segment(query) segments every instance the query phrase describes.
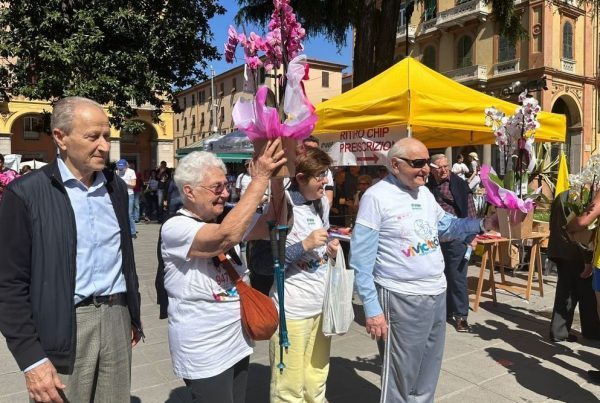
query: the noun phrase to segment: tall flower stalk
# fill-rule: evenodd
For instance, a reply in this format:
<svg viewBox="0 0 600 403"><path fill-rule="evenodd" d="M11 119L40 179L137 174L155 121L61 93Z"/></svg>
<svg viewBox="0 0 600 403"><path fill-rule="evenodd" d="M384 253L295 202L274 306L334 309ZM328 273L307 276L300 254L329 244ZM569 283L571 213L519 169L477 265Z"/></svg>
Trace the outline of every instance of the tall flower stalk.
<svg viewBox="0 0 600 403"><path fill-rule="evenodd" d="M527 90L519 95L519 105L513 115L507 116L501 111L493 107L485 108L485 124L491 128L495 136L495 143L499 147L501 158L501 165L500 170L504 175L502 182L492 169L484 166L481 176L483 186L486 190L486 199L495 206L512 209L518 209L524 212L531 211L534 207L532 201L534 197L528 196L529 174L535 169L536 161L534 142L536 129L540 127L537 116L541 109L536 99L527 97Z"/></svg>

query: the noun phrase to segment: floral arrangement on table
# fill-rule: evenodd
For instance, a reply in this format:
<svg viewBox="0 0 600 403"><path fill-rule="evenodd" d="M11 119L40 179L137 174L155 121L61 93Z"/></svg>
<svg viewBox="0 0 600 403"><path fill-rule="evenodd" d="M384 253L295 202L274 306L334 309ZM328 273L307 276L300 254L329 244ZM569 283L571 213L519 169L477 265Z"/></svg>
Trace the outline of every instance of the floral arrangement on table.
<svg viewBox="0 0 600 403"><path fill-rule="evenodd" d="M7 170L0 172L0 201L2 200L3 196L4 190L8 185L12 181L20 176L17 172L11 169L7 169Z"/></svg>
<svg viewBox="0 0 600 403"><path fill-rule="evenodd" d="M483 165L480 174L482 183L486 191L486 200L494 206L511 210L518 210L524 213L528 213L534 209L534 200L540 195L541 187L532 193L528 193L529 174L535 169L536 162L534 140L535 131L541 126L536 117L541 109L536 99L527 97L527 90L519 95L520 105L512 116L507 116L502 112L493 107L485 108L485 124L492 128L501 157L501 171L505 174L502 180L491 167Z"/></svg>
<svg viewBox="0 0 600 403"><path fill-rule="evenodd" d="M274 9L268 26L269 30L264 38L253 32L248 35L237 32L233 26L229 26L228 39L225 45L225 57L227 62L233 63L236 49L239 44L244 49L246 88L252 89L256 94L252 102L241 98L235 104L232 115L236 127L242 130L256 146L256 141L272 139L279 137L297 142L309 136L317 121L314 107L307 98L302 81L307 80L309 67L305 55L301 54L303 50L302 40L306 37L305 31L297 20L288 0L274 0ZM257 87L259 71L260 67L273 72L272 76L277 78L274 92L275 106L267 106L267 100L272 90L265 86ZM283 68L283 75L279 76L276 71ZM263 57L258 56L262 51Z"/></svg>
<svg viewBox="0 0 600 403"><path fill-rule="evenodd" d="M238 33L232 25L228 31L228 40L225 45L225 57L227 62L233 63L238 44L244 49L245 71L245 89L255 93L253 100L247 100L240 97L234 106L232 116L236 127L245 133L253 143L255 150L260 150L269 139L282 138L283 147L286 151L287 165L273 176L294 176L296 148L298 142L309 136L313 130L317 120L314 107L307 98L302 81L308 79L309 68L306 56L302 54L303 48L302 41L306 35L305 31L297 20L288 0L273 0L274 8L266 35L262 37L252 31L249 35ZM286 324L284 304L285 253L286 238L289 229L286 223L269 222L273 267L279 302L279 330L280 360L278 366L281 372L285 367L283 360L283 352L290 346ZM259 70L262 68L273 73L268 76L276 78L274 92L266 86L258 86ZM269 99L275 100L271 105L267 105ZM277 74L280 69L284 70L282 75Z"/></svg>

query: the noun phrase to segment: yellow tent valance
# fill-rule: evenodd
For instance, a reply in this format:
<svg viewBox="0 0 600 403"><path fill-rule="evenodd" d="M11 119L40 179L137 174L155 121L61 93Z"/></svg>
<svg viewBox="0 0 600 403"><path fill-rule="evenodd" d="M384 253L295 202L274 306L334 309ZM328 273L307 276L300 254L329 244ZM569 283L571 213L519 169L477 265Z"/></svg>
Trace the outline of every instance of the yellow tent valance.
<svg viewBox="0 0 600 403"><path fill-rule="evenodd" d="M430 69L414 59L406 58L394 66L356 88L320 104L315 108L319 118L313 134L324 139L332 145L337 142L335 138L338 134L378 128L390 128L390 133L406 132L407 127L410 131L412 136L421 140L429 147L439 147L494 143L495 139L489 127L485 126L484 109L493 106L509 115L514 113L517 105L474 90ZM564 141L566 130L566 119L564 115L542 112L537 116L542 127L535 132L536 141ZM345 140L339 137L338 142ZM404 129L392 130L399 127Z"/></svg>

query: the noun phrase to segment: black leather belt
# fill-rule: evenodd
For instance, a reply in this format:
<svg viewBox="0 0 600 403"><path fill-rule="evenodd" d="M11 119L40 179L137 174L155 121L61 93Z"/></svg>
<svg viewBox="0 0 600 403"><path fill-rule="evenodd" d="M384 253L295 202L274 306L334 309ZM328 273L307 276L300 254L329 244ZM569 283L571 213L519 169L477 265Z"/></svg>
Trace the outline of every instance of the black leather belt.
<svg viewBox="0 0 600 403"><path fill-rule="evenodd" d="M76 308L86 306L93 305L97 307L104 305L126 305L126 293L118 293L106 296L90 296L84 299L75 305Z"/></svg>

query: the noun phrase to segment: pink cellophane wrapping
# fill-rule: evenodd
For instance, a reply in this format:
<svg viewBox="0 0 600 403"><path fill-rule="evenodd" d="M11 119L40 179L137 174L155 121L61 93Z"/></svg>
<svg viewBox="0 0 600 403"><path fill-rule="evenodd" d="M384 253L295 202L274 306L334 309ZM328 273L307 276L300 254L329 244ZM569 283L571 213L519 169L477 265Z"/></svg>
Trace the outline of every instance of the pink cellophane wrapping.
<svg viewBox="0 0 600 403"><path fill-rule="evenodd" d="M285 122L281 123L279 119L279 113L277 109L265 105L268 88L263 86L258 90L254 101L247 101L240 98L233 108L232 115L235 125L245 133L250 140L263 139L273 139L279 137L288 137L301 140L309 136L315 126L317 119L314 107L307 98L301 82L306 75L306 55L300 55L293 59L288 66L286 90L284 100L284 111L287 117Z"/></svg>
<svg viewBox="0 0 600 403"><path fill-rule="evenodd" d="M533 200L529 199L524 200L518 197L516 193L501 187L489 178L489 174L492 170L491 166L482 165L480 172L481 181L486 191L486 200L493 205L500 208L505 208L513 210L519 210L525 213L527 213L535 208Z"/></svg>

